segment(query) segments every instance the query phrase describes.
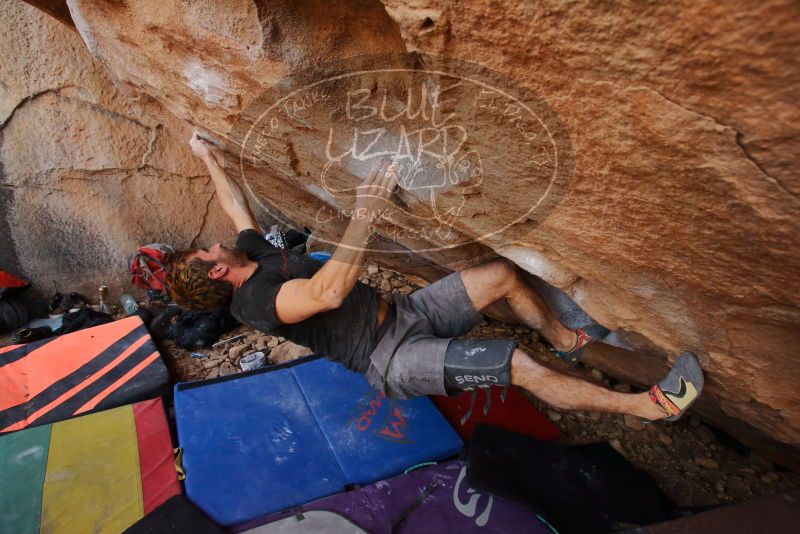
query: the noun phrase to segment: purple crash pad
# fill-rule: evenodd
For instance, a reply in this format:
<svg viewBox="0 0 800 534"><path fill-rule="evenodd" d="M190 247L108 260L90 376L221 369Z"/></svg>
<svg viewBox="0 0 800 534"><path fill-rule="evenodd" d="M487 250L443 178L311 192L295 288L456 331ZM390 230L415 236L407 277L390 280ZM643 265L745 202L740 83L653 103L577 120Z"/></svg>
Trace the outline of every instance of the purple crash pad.
<svg viewBox="0 0 800 534"><path fill-rule="evenodd" d="M505 500L476 492L467 485L465 465L457 460L420 469L366 486L360 489L331 496L302 506L297 509L271 515L236 526L231 532L259 534L306 532L312 526L328 534L354 531L342 525L356 526L373 534L407 533L478 532L487 534L500 533L552 533L546 523L530 510ZM391 525L403 512L423 495L426 490L431 491L393 532ZM309 515L309 520L298 519L298 510ZM333 512L326 515L311 515L319 511ZM317 523L328 520L328 526Z"/></svg>

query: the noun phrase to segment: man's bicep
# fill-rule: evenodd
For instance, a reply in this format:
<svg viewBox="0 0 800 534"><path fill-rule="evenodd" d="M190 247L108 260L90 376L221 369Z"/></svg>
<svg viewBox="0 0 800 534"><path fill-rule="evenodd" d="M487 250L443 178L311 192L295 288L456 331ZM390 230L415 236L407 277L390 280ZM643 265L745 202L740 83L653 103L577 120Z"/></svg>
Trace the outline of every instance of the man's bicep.
<svg viewBox="0 0 800 534"><path fill-rule="evenodd" d="M290 324L302 321L318 313L330 310L333 306L316 288L310 279L293 279L285 282L281 285L275 300L275 316L281 323Z"/></svg>

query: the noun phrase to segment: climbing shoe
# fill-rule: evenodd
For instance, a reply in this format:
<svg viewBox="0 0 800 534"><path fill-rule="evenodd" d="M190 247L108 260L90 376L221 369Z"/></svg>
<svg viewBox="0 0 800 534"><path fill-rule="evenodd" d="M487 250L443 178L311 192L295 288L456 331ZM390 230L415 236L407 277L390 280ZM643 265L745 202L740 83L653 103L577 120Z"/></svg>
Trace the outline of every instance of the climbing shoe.
<svg viewBox="0 0 800 534"><path fill-rule="evenodd" d="M611 331L596 323L592 323L581 328L572 330L576 335L575 345L568 351L558 351L553 348L550 349L558 358L568 362L575 362L580 359L586 346L595 341L605 338Z"/></svg>
<svg viewBox="0 0 800 534"><path fill-rule="evenodd" d="M650 389L649 394L651 401L661 407L668 414L661 421L674 421L680 418L698 397L702 391L704 383L703 372L695 355L689 352L684 352L679 356L666 377Z"/></svg>

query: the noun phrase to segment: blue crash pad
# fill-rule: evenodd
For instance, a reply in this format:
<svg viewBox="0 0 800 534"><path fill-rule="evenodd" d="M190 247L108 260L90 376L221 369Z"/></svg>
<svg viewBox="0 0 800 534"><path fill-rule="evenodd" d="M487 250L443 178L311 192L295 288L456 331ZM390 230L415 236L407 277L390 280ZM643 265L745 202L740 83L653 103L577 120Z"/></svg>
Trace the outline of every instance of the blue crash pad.
<svg viewBox="0 0 800 534"><path fill-rule="evenodd" d="M316 356L282 365L218 379L176 385L174 402L179 444L183 450L183 466L186 473L185 487L187 496L217 522L227 526L246 521L343 491L348 484L367 484L395 475L416 464L444 459L458 453L462 446L461 440L427 397L399 401L389 399L369 386L363 375L350 371L338 364Z"/></svg>

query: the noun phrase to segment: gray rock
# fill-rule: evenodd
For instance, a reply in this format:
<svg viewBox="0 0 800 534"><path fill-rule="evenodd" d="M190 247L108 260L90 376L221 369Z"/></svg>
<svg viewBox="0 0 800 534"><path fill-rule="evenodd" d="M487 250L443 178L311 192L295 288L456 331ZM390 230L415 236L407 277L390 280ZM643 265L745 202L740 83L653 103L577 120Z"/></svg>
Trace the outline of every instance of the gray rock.
<svg viewBox="0 0 800 534"><path fill-rule="evenodd" d="M236 360L242 356L250 347L248 344L239 344L241 345L236 345L230 348L228 354L229 359Z"/></svg>
<svg viewBox="0 0 800 534"><path fill-rule="evenodd" d="M743 475L749 477L753 477L757 476L757 471L754 469L746 467L739 469L739 472Z"/></svg>
<svg viewBox="0 0 800 534"><path fill-rule="evenodd" d="M215 355L214 357L210 356L203 361L203 368L208 369L218 367L224 358L220 355Z"/></svg>
<svg viewBox="0 0 800 534"><path fill-rule="evenodd" d="M282 363L293 360L299 357L311 354L312 352L309 348L287 341L272 349L269 355L270 362L274 364Z"/></svg>
<svg viewBox="0 0 800 534"><path fill-rule="evenodd" d="M769 461L757 455L753 454L750 457L752 465L760 474L763 474L774 470L774 465Z"/></svg>
<svg viewBox="0 0 800 534"><path fill-rule="evenodd" d="M646 424L638 417L631 415L626 414L623 418L624 426L629 429L635 431L640 431L646 429Z"/></svg>
<svg viewBox="0 0 800 534"><path fill-rule="evenodd" d="M705 457L694 457L694 463L706 469L713 470L719 469L719 463L715 460L711 458Z"/></svg>
<svg viewBox="0 0 800 534"><path fill-rule="evenodd" d="M222 364L219 368L219 376L227 376L233 374L237 372L231 363L226 361L222 363Z"/></svg>
<svg viewBox="0 0 800 534"><path fill-rule="evenodd" d="M701 424L696 430L699 440L706 445L710 445L715 441L715 437L712 431L707 427Z"/></svg>

